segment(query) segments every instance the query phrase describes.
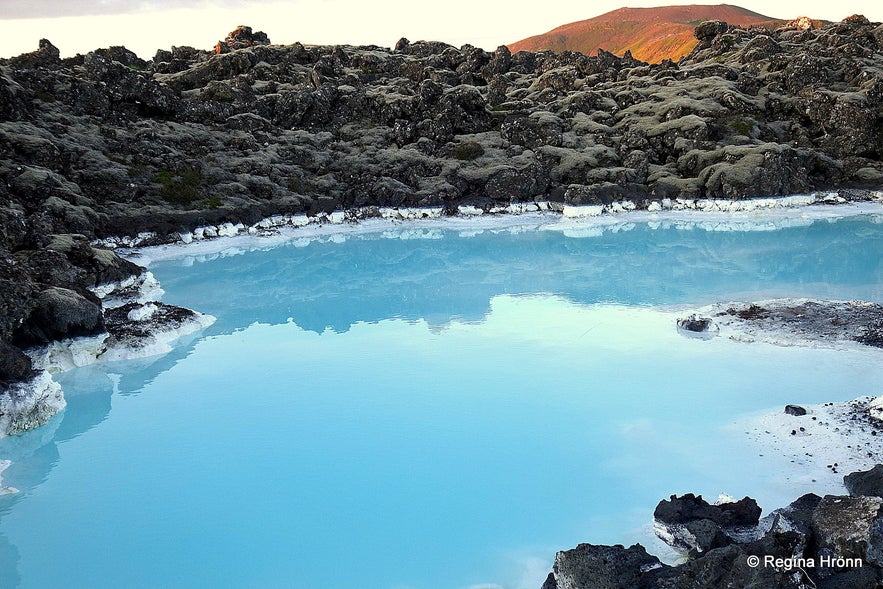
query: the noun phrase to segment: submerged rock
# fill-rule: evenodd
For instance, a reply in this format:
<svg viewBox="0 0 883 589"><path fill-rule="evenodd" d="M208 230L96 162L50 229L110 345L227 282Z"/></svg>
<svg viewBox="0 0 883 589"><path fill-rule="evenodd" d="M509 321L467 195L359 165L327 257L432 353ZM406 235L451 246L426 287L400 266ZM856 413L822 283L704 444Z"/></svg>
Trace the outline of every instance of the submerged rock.
<svg viewBox="0 0 883 589"><path fill-rule="evenodd" d="M703 317L694 314L685 318L677 320L677 326L682 329L693 332L703 332L708 331L713 324L711 319Z"/></svg>
<svg viewBox="0 0 883 589"><path fill-rule="evenodd" d="M718 326L709 318L700 316L696 314L692 314L687 317L677 319L676 323L679 333L686 336L701 339L709 339L715 336L719 331Z"/></svg>

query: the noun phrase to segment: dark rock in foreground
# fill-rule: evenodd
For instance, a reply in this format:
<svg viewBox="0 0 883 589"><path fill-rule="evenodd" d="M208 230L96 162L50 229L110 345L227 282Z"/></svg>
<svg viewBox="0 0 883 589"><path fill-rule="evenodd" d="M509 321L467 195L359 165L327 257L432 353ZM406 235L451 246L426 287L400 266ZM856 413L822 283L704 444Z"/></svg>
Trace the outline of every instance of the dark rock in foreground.
<svg viewBox="0 0 883 589"><path fill-rule="evenodd" d="M870 470L854 472L849 474L844 477L844 483L851 496L866 496L883 497L883 465L877 465Z"/></svg>
<svg viewBox="0 0 883 589"><path fill-rule="evenodd" d="M658 535L684 553L698 553L725 546L732 543L731 534L737 534L741 528L756 526L760 518L761 510L753 499L746 497L739 501L711 505L699 496L688 494L681 497L674 496L659 503L654 512Z"/></svg>
<svg viewBox="0 0 883 589"><path fill-rule="evenodd" d="M44 344L61 338L94 335L104 331L104 323L100 303L89 300L83 295L68 289L56 287L50 287L40 292L37 296L36 305L24 325L13 334L13 342L20 345Z"/></svg>
<svg viewBox="0 0 883 589"><path fill-rule="evenodd" d="M673 495L669 500L664 500L660 502L654 512L654 518L662 522L672 524L682 524L696 520L710 520L722 526L752 526L757 525L762 510L753 499L746 497L736 502L723 503L715 505L710 504L701 497L689 493L679 497Z"/></svg>
<svg viewBox="0 0 883 589"><path fill-rule="evenodd" d="M560 552L556 556L551 582L547 581L542 588L575 589L583 587L591 587L615 589L627 589L635 587L650 587L652 582L658 575L658 570L664 566L657 558L648 554L642 546L636 545L626 548L620 545L612 546L600 546L588 544L581 544L574 549Z"/></svg>
<svg viewBox="0 0 883 589"><path fill-rule="evenodd" d="M762 589L798 589L821 588L877 589L883 586L883 499L876 496L826 496L806 495L758 522L759 509L753 500L746 498L728 508L710 505L699 497L689 494L660 503L655 516L666 518L665 525L686 525L692 522L754 522L753 532L700 552L693 551L689 560L674 567L662 564L639 544L631 547L582 544L575 549L558 552L553 568L541 589L718 589L724 587ZM878 473L883 466L877 466L870 473ZM861 477L850 475L846 478L854 481Z"/></svg>
<svg viewBox="0 0 883 589"><path fill-rule="evenodd" d="M24 380L30 376L32 371L32 364L30 358L18 348L0 340L0 382L12 382Z"/></svg>

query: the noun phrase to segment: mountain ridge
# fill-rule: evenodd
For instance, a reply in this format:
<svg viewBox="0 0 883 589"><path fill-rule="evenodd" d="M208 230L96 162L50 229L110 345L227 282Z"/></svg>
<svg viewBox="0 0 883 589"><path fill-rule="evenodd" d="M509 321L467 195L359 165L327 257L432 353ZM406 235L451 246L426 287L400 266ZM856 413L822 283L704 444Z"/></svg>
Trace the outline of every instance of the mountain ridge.
<svg viewBox="0 0 883 589"><path fill-rule="evenodd" d="M577 51L594 56L599 48L620 56L629 50L636 59L656 64L665 59L677 60L686 55L696 46L697 41L693 33L696 25L706 21L717 20L740 26L760 25L774 28L785 23L785 20L764 15L733 5L722 4L718 5L675 5L650 8L620 8L592 18L565 24L542 34L532 36L508 45L510 51L529 50Z"/></svg>

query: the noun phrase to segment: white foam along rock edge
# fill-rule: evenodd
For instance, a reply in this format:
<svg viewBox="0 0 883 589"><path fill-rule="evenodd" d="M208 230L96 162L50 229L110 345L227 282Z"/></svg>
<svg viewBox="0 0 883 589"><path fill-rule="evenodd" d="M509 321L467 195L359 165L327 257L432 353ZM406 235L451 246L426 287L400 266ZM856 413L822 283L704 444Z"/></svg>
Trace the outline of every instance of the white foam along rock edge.
<svg viewBox="0 0 883 589"><path fill-rule="evenodd" d="M667 198L650 201L645 210L639 211L635 201L624 200L602 205L573 205L544 201L515 203L494 205L486 209L471 205L459 205L457 212L458 216L468 218L490 215L518 215L547 212L558 213L565 219L590 218L640 212L655 216L670 212L735 213L748 213L805 207L815 205L845 204L849 202L835 192L740 200ZM284 228L356 223L368 219L380 219L394 222L445 218L445 211L439 207L413 208L367 207L328 213L271 216L252 225L227 223L201 226L189 231L179 233L176 242L186 244L202 240L241 235L271 235ZM95 241L96 245L111 248L134 248L156 241L159 236L154 233L144 232L132 237L112 237ZM883 191L871 192L872 202L883 203Z"/></svg>
<svg viewBox="0 0 883 589"><path fill-rule="evenodd" d="M785 412L783 408L745 418L735 423L734 427L744 431L749 440L765 453L774 452L789 462L790 466L780 471L783 485L805 486L809 483L825 492L842 494L844 474L869 469L883 461L883 421L879 420L883 406L883 397L863 396L850 401L799 406L806 410L805 415L794 415Z"/></svg>
<svg viewBox="0 0 883 589"><path fill-rule="evenodd" d="M48 422L51 418L65 407L66 403L60 385L52 379L51 375L45 371L40 371L29 381L11 384L4 394L0 394L0 437L16 434L38 427Z"/></svg>

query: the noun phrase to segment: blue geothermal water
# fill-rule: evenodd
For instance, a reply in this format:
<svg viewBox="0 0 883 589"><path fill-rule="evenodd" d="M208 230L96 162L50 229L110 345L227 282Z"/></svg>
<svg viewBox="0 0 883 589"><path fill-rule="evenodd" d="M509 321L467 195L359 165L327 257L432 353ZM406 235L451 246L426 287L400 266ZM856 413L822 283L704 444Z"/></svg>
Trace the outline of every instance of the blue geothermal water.
<svg viewBox="0 0 883 589"><path fill-rule="evenodd" d="M329 589L458 589L475 588L538 589L556 551L581 543L649 542L647 527L657 501L675 492L756 496L767 512L814 488L784 488L775 482L781 465L728 426L741 416L793 402L816 403L882 393L883 367L879 350L826 350L683 338L673 324L686 307L720 301L793 295L883 301L883 225L866 216L768 231L710 231L697 226L632 224L607 230L501 229L459 233L439 227L334 236L224 255L167 259L150 266L167 292L163 300L213 314L218 322L161 357L85 367L58 376L68 400L68 408L41 429L0 440L0 459L12 460L2 482L21 491L0 498L0 586L26 588L207 587Z"/></svg>

